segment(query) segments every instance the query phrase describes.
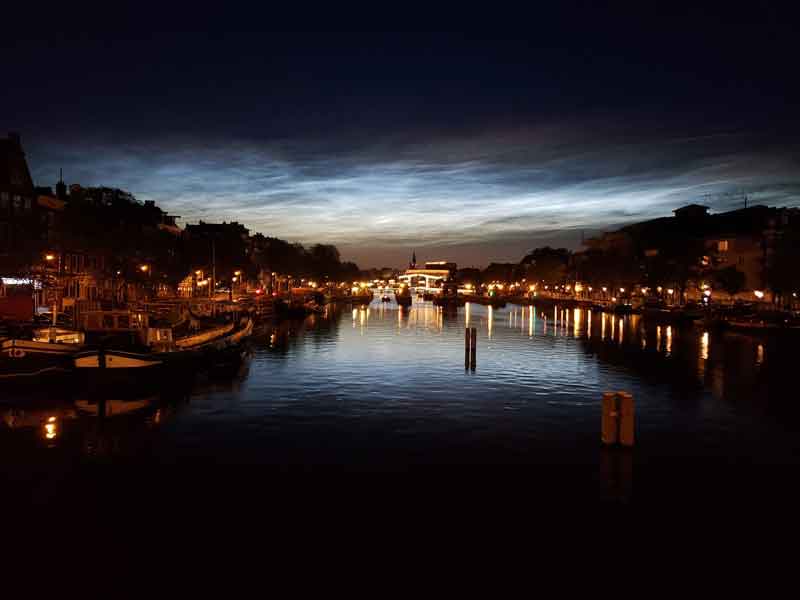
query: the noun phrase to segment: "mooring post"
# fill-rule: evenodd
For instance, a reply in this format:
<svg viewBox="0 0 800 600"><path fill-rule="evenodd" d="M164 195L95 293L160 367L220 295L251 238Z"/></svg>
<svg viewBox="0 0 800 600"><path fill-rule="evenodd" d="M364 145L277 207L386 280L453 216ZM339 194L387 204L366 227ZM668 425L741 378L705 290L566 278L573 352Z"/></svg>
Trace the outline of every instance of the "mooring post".
<svg viewBox="0 0 800 600"><path fill-rule="evenodd" d="M622 446L631 447L634 445L634 432L635 428L634 407L633 397L630 393L620 392L618 395L618 411L620 415L619 420L619 442Z"/></svg>
<svg viewBox="0 0 800 600"><path fill-rule="evenodd" d="M617 443L618 435L617 403L616 394L612 392L604 392L602 399L601 438L602 442L607 445L613 445Z"/></svg>
<svg viewBox="0 0 800 600"><path fill-rule="evenodd" d="M474 371L476 368L476 360L477 338L477 329L472 327L471 332L470 357L471 369Z"/></svg>
<svg viewBox="0 0 800 600"><path fill-rule="evenodd" d="M626 392L604 392L602 400L601 436L603 443L609 445L620 445L632 448L634 444L635 421L633 396Z"/></svg>
<svg viewBox="0 0 800 600"><path fill-rule="evenodd" d="M470 328L466 326L465 331L465 370L469 368L470 362Z"/></svg>
<svg viewBox="0 0 800 600"><path fill-rule="evenodd" d="M100 396L98 399L98 417L102 419L106 414L106 401L104 391L103 376L98 373L100 380L98 387L100 391ZM105 348L102 344L98 350L98 370L103 371L107 368L106 361L106 353Z"/></svg>

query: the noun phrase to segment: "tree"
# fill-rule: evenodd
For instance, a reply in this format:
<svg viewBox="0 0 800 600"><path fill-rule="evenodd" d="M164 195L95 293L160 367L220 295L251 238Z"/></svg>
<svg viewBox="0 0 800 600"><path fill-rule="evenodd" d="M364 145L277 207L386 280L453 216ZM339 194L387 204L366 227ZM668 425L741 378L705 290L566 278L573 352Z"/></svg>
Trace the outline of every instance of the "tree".
<svg viewBox="0 0 800 600"><path fill-rule="evenodd" d="M483 281L481 271L476 268L469 267L458 269L455 275L455 280L460 286L468 283L476 287L480 286Z"/></svg>
<svg viewBox="0 0 800 600"><path fill-rule="evenodd" d="M791 293L800 290L800 269L798 265L800 261L800 231L793 230L785 232L776 242L766 269L766 282L772 290L775 298L785 298L790 305Z"/></svg>
<svg viewBox="0 0 800 600"><path fill-rule="evenodd" d="M746 281L746 277L744 273L738 270L735 266L732 265L715 272L713 278L716 286L722 289L732 297L744 289Z"/></svg>
<svg viewBox="0 0 800 600"><path fill-rule="evenodd" d="M528 280L555 283L563 281L566 276L571 253L565 248L555 249L548 246L541 248L537 248L529 252L520 262L517 274Z"/></svg>
<svg viewBox="0 0 800 600"><path fill-rule="evenodd" d="M702 259L706 252L705 244L702 238L673 235L658 245L659 251L657 256L648 261L647 270L648 279L651 283L660 285L671 284L679 289L679 303L683 302L684 295L690 281L697 281L702 278L706 271L702 263Z"/></svg>

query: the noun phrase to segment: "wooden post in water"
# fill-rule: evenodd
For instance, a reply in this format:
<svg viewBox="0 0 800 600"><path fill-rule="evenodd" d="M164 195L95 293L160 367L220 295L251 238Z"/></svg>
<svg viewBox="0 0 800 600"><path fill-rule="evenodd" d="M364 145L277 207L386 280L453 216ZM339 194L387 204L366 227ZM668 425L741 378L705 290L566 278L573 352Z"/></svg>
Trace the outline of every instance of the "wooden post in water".
<svg viewBox="0 0 800 600"><path fill-rule="evenodd" d="M99 374L100 380L100 396L98 399L98 417L102 419L105 417L106 411L106 402L103 383L103 376ZM106 353L104 345L101 344L98 350L98 369L103 371L107 368L106 361Z"/></svg>
<svg viewBox="0 0 800 600"><path fill-rule="evenodd" d="M471 370L475 371L476 367L476 360L477 338L477 329L472 327L470 338L471 338L470 351L470 356Z"/></svg>
<svg viewBox="0 0 800 600"><path fill-rule="evenodd" d="M471 331L469 327L465 327L465 370L469 368L470 362L470 349L471 345L470 343Z"/></svg>
<svg viewBox="0 0 800 600"><path fill-rule="evenodd" d="M617 401L615 392L604 392L602 399L601 439L605 445L613 445L617 443L618 437Z"/></svg>
<svg viewBox="0 0 800 600"><path fill-rule="evenodd" d="M633 398L630 393L620 392L618 394L619 412L620 416L619 427L619 442L622 446L633 447L634 443L634 407Z"/></svg>
<svg viewBox="0 0 800 600"><path fill-rule="evenodd" d="M630 447L634 446L635 415L632 395L626 392L604 392L602 400L601 439L604 444L611 445L620 445Z"/></svg>

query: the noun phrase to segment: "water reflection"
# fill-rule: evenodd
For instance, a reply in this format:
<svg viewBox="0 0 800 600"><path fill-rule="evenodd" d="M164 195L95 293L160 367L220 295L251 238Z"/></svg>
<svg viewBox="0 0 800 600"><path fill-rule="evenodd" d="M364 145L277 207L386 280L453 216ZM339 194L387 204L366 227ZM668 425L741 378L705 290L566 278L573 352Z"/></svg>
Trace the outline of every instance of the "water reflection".
<svg viewBox="0 0 800 600"><path fill-rule="evenodd" d="M156 440L170 439L172 452L185 447L213 448L208 453L247 451L273 461L302 446L313 460L344 447L360 456L365 446L391 441L416 452L427 443L474 443L501 435L526 447L531 438L596 439L598 399L605 389L628 390L635 396L642 429L653 438L690 430L697 440L725 440L755 428L781 440L787 420L771 417L796 409L785 399L792 342L732 335L714 331L649 324L646 319L564 307L511 306L500 309L470 303L458 311L443 311L427 302L415 301L410 309L375 305L362 309L331 309L307 320L264 325L253 341L253 355L239 369L216 378L204 375L168 390L148 390L125 397L68 396L36 407L28 397L3 398L0 455L8 457L23 445L88 457L135 456L149 452ZM463 377L464 327L479 327L478 370ZM100 401L105 400L105 416L100 418Z"/></svg>
<svg viewBox="0 0 800 600"><path fill-rule="evenodd" d="M534 306L528 306L529 314L529 326L528 333L529 337L533 337L535 329L536 323L536 310Z"/></svg>

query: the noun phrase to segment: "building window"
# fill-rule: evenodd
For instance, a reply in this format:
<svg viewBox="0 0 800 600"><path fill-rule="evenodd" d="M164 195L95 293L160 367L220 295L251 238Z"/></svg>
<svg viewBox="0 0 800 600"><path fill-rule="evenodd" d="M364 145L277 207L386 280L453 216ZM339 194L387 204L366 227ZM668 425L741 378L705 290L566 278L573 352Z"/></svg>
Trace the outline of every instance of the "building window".
<svg viewBox="0 0 800 600"><path fill-rule="evenodd" d="M729 244L728 240L719 240L717 244L717 248L718 252L727 252L729 249Z"/></svg>
<svg viewBox="0 0 800 600"><path fill-rule="evenodd" d="M646 249L645 252L645 256L648 257L653 257L658 256L660 250L656 249Z"/></svg>
<svg viewBox="0 0 800 600"><path fill-rule="evenodd" d="M7 210L9 206L10 197L8 192L0 192L0 209Z"/></svg>

